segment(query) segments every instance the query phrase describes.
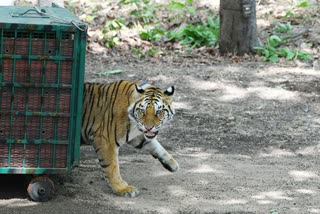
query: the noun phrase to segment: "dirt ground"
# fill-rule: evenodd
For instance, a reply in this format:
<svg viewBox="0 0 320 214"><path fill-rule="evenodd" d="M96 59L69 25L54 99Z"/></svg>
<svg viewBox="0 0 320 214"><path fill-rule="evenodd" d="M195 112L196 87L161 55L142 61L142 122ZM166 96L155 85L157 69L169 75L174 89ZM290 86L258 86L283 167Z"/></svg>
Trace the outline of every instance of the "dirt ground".
<svg viewBox="0 0 320 214"><path fill-rule="evenodd" d="M86 81L107 82L122 79L141 80L155 83L163 87L173 85L177 87L175 98L176 116L159 135L159 140L173 155L182 167L176 174L166 171L157 160L150 156L127 146L121 149L120 159L122 176L129 183L138 187L142 193L137 198L123 198L114 196L104 180L93 149L89 146L81 146L81 164L68 175L52 176L56 186L56 196L50 201L43 204L30 201L26 195L23 183L11 177L1 177L0 186L0 214L13 213L68 213L72 214L103 213L206 213L233 214L252 213L293 214L320 213L320 176L319 167L320 89L319 81L320 71L313 69L311 65L292 66L265 64L260 62L232 63L203 63L191 59L182 61L160 62L125 62L118 57L89 54L87 58ZM100 73L112 70L122 70L121 74L105 76Z"/></svg>
<svg viewBox="0 0 320 214"><path fill-rule="evenodd" d="M224 214L315 214L320 213L320 85L319 81L320 75L319 62L315 62L315 66L309 63L265 63L252 59L220 58L189 55L141 61L132 56L101 50L103 52L87 55L86 66L86 81L97 82L109 82L121 79L148 81L164 88L174 84L177 88L174 101L176 112L175 118L159 133L158 139L180 164L180 170L174 174L166 171L157 160L150 156L127 146L121 147L120 162L122 177L130 184L139 188L141 193L137 198L123 198L113 195L106 183L94 152L91 146L81 146L81 165L73 169L71 175L55 175L51 177L56 185L56 196L48 202L42 203L33 202L27 197L23 176L0 176L0 214L22 213L27 214L48 214L65 213L72 214L121 213L193 214L197 213ZM267 1L261 0L258 9L259 16L258 25L263 28L269 15L282 13L287 10L287 5L280 1ZM105 71L119 71L114 75L105 75Z"/></svg>

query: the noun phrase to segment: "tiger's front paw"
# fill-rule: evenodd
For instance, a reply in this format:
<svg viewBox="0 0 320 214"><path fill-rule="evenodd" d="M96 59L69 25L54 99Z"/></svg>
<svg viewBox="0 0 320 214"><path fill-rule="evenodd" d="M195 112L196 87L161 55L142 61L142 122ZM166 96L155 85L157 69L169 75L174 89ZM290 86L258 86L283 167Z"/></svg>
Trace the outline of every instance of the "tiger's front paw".
<svg viewBox="0 0 320 214"><path fill-rule="evenodd" d="M175 159L171 157L171 158L167 160L160 158L159 159L160 162L163 166L165 168L171 172L175 172L179 169L179 165Z"/></svg>
<svg viewBox="0 0 320 214"><path fill-rule="evenodd" d="M124 197L135 197L139 195L139 191L136 187L132 186L125 186L125 187L117 189L118 190L114 190L114 193L119 196Z"/></svg>

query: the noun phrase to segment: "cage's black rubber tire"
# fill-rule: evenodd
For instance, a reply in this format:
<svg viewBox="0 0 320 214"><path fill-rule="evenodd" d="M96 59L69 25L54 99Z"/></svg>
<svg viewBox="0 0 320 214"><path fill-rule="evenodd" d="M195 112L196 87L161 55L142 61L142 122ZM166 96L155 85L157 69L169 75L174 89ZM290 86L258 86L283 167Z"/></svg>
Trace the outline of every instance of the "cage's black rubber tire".
<svg viewBox="0 0 320 214"><path fill-rule="evenodd" d="M40 202L44 202L48 201L53 198L54 192L54 184L51 179L46 176L40 176L32 179L29 184L27 190L30 197L33 201Z"/></svg>

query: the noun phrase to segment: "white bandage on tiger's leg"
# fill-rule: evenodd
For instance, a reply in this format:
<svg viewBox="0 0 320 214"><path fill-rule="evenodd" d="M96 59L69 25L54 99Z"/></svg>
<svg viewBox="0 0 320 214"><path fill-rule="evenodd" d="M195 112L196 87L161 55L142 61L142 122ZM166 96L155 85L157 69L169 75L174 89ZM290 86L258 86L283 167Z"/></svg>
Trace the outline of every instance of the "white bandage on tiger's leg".
<svg viewBox="0 0 320 214"><path fill-rule="evenodd" d="M168 153L156 139L151 140L151 141L144 145L142 149L150 153L154 158L158 159L163 166L164 167L171 172L174 172L178 170L179 169L179 165L175 159Z"/></svg>

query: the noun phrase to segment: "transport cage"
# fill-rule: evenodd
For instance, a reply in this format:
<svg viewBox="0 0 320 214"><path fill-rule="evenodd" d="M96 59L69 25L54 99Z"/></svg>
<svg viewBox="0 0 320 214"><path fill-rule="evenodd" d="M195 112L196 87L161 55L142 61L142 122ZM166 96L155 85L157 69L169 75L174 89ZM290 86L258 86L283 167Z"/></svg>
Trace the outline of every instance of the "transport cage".
<svg viewBox="0 0 320 214"><path fill-rule="evenodd" d="M70 171L73 165L79 164L80 148L80 137L84 72L86 40L86 26L74 15L64 8L52 7L19 7L1 6L0 11L0 174L41 174L64 173ZM45 179L36 179L40 181L50 185Z"/></svg>

